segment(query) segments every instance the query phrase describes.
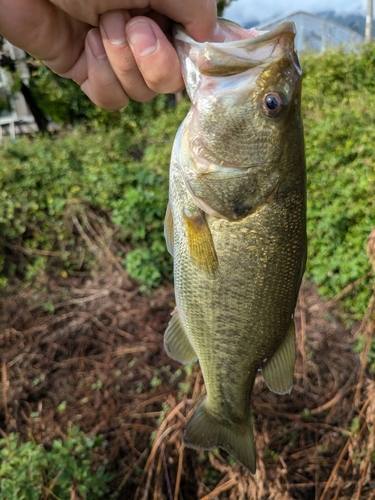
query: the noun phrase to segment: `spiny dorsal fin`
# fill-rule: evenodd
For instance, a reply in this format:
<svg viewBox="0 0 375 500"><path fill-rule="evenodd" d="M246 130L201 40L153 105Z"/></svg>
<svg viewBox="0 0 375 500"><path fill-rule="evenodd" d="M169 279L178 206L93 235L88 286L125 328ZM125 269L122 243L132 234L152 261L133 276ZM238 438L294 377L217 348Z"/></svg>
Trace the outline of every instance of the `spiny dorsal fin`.
<svg viewBox="0 0 375 500"><path fill-rule="evenodd" d="M173 217L170 205L170 203L168 203L164 222L164 233L166 241L166 244L168 252L172 255L173 258L174 254L174 226Z"/></svg>
<svg viewBox="0 0 375 500"><path fill-rule="evenodd" d="M274 392L280 394L286 394L291 392L293 384L293 379L296 355L295 338L295 331L294 320L292 319L287 335L274 355L262 370L263 377L269 389Z"/></svg>
<svg viewBox="0 0 375 500"><path fill-rule="evenodd" d="M197 360L197 356L188 338L181 322L180 316L177 311L174 311L165 333L164 338L164 347L168 355L173 359L183 364L186 364Z"/></svg>
<svg viewBox="0 0 375 500"><path fill-rule="evenodd" d="M218 260L212 237L211 232L206 220L205 213L197 207L197 208L192 215L184 213L184 219L186 227L189 251L193 262L201 269L213 277L218 268Z"/></svg>

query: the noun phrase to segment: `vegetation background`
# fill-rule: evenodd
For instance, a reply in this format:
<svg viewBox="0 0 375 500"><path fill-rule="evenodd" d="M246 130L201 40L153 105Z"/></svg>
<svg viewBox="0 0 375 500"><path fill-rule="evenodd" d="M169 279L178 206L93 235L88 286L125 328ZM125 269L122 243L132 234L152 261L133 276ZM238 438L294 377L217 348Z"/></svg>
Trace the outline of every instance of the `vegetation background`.
<svg viewBox="0 0 375 500"><path fill-rule="evenodd" d="M166 359L158 347L174 299L170 288L172 263L164 243L163 225L168 193L168 169L173 138L190 105L185 97L176 105L170 96L159 96L148 104L131 103L120 112L106 112L94 106L74 84L58 77L37 61L28 60L32 70L31 91L41 112L62 127L55 135L39 134L0 144L0 256L2 379L0 462L0 499L104 498L110 494L122 498L194 498L198 494L183 474L182 465L201 472L199 498L264 498L255 493L253 480L237 470L228 456L222 463L218 454L201 453L197 459L185 458L181 442L181 430L174 417L189 414L191 400L205 392L197 369L191 366L184 369ZM308 176L308 228L309 254L302 302L299 309L301 374L298 383L309 395L302 405L293 399L287 400L283 416L269 413L270 404L279 405L279 401L262 399L263 391L255 392L258 403L258 423L274 445L266 442L259 460L275 473L272 481L265 475L256 479L266 498L345 498L368 498L375 487L375 451L368 436L374 436L374 409L369 410L375 372L373 272L366 248L371 231L375 226L375 118L375 46L369 43L356 52L334 51L303 56L303 108ZM99 364L99 352L90 344L89 354L77 347L90 329L111 324L101 316L105 310L132 318L136 333L116 323L125 344L115 346L116 357L100 359L101 366L90 367L90 382L83 376L78 382L79 404L63 391L45 415L40 405L53 386L54 372L69 381L78 352ZM104 438L86 413L80 424L76 417L91 398L107 409L105 398L113 390L113 401L119 401L118 392L129 391L119 411L130 405L140 424L134 432L145 437L145 445L125 445L129 460L122 469L119 460L106 451L116 440L113 428L103 427ZM294 470L287 460L299 463L292 450L285 452L296 435L320 457L312 474ZM315 326L330 332L330 340L342 357L327 360L321 350L330 350ZM332 440L316 453L322 434L309 439L313 424L323 426ZM314 307L335 326L332 331L313 315ZM306 313L316 322L306 339ZM366 374L354 368L357 351ZM56 352L50 353L58 333L63 340ZM325 379L330 398L321 389L319 375ZM155 470L164 473L165 479L154 484ZM304 370L312 358L319 371ZM319 364L332 364L328 375ZM262 408L269 416L268 424L261 416ZM288 426L299 421L300 431ZM324 476L324 459L330 464ZM90 326L76 318L85 316ZM125 453L123 442L116 453ZM49 355L54 363L45 367ZM353 371L359 373L359 379L352 379ZM286 442L282 428L290 433ZM353 408L342 416L342 408ZM170 433L168 442L161 432ZM351 448L357 443L357 456Z"/></svg>

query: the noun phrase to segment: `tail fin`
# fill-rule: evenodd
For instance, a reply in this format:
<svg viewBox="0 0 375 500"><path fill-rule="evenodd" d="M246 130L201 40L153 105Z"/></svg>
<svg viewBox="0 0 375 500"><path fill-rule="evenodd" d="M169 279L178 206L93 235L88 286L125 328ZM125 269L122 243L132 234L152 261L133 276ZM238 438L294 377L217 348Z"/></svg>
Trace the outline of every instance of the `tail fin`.
<svg viewBox="0 0 375 500"><path fill-rule="evenodd" d="M242 424L232 424L221 419L210 411L207 407L206 401L203 401L199 406L187 426L184 435L184 439L186 446L198 449L211 449L219 447L231 454L235 458L252 473L255 473L256 469L255 449L251 417L247 421Z"/></svg>

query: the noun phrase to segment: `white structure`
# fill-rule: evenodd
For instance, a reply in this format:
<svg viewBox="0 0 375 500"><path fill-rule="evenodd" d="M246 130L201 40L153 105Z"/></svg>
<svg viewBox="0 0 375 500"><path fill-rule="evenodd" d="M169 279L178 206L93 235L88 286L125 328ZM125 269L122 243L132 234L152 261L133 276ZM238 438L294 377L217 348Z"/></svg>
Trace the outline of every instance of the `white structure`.
<svg viewBox="0 0 375 500"><path fill-rule="evenodd" d="M22 94L19 92L11 93L9 78L5 69L0 66L0 97L8 99L10 110L2 110L0 113L0 142L6 132L14 140L16 135L16 131L23 132L24 130L28 132L37 130L35 122ZM24 61L25 53L21 50L11 45L8 41L4 40L4 47L10 57L14 60L22 80L28 86L30 76L28 68Z"/></svg>
<svg viewBox="0 0 375 500"><path fill-rule="evenodd" d="M346 50L353 50L359 44L363 43L363 37L356 32L346 27L334 22L315 15L310 14L302 11L287 16L256 27L262 30L269 30L276 27L284 22L291 21L295 23L297 28L297 33L295 43L296 48L298 52L309 51L321 52L329 48L335 47L340 45L344 46Z"/></svg>

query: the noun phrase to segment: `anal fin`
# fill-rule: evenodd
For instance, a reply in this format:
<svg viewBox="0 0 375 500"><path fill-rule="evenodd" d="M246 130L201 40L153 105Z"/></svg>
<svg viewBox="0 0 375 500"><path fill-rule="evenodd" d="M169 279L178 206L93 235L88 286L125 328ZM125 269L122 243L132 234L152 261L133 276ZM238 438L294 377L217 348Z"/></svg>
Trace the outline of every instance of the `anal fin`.
<svg viewBox="0 0 375 500"><path fill-rule="evenodd" d="M262 370L263 377L269 389L274 392L280 394L289 394L292 389L296 356L295 335L295 331L294 320L292 319L288 332L282 343L274 355Z"/></svg>
<svg viewBox="0 0 375 500"><path fill-rule="evenodd" d="M181 322L181 319L178 312L174 312L166 330L164 337L164 347L168 355L173 359L183 364L186 364L197 360L197 356L188 338Z"/></svg>

